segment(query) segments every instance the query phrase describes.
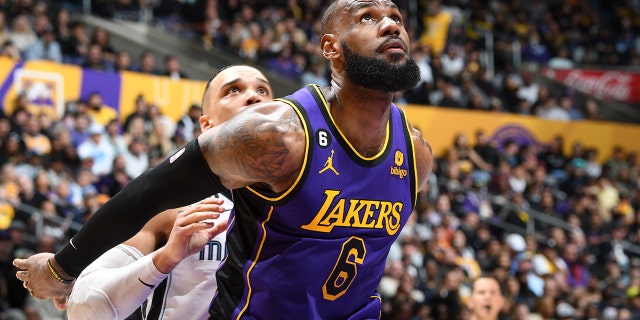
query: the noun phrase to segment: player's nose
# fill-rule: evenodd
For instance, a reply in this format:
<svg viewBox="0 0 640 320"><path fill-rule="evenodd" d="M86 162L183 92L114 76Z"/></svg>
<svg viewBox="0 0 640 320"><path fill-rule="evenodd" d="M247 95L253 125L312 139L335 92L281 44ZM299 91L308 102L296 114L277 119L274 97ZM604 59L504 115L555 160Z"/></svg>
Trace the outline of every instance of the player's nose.
<svg viewBox="0 0 640 320"><path fill-rule="evenodd" d="M254 91L248 91L248 95L245 101L245 105L249 105L257 103L264 101L264 97L259 94L258 92Z"/></svg>

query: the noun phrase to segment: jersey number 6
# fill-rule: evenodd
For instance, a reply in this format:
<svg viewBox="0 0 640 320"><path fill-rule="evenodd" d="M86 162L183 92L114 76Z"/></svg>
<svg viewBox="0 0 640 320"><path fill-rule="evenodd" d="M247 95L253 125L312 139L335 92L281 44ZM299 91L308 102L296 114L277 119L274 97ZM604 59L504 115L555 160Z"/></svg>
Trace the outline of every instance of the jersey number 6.
<svg viewBox="0 0 640 320"><path fill-rule="evenodd" d="M363 239L356 237L352 237L344 242L340 255L332 272L327 279L323 287L323 295L324 299L332 301L335 300L344 294L348 289L350 285L357 275L357 265L363 263L366 254L366 250Z"/></svg>

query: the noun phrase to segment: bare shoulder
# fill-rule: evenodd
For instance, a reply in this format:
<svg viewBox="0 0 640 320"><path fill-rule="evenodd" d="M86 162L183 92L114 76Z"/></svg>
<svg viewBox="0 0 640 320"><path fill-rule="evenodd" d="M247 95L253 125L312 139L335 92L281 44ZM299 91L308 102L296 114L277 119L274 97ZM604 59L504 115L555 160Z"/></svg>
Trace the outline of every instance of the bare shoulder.
<svg viewBox="0 0 640 320"><path fill-rule="evenodd" d="M170 209L160 213L147 222L139 232L131 238L124 242L124 244L134 247L139 250L143 254L148 254L163 246L166 242L171 231L177 214L182 209Z"/></svg>
<svg viewBox="0 0 640 320"><path fill-rule="evenodd" d="M415 148L416 156L416 161L418 172L419 184L422 191L426 186L433 167L433 154L431 146L428 142L423 136L420 131L412 127L411 133Z"/></svg>
<svg viewBox="0 0 640 320"><path fill-rule="evenodd" d="M210 130L206 131L200 136L199 141L208 162L213 171L227 188L237 188L256 183L264 183L272 187L276 191L287 188L291 181L292 177L296 176L301 167L305 148L304 131L300 120L293 108L284 102L276 101L271 101L253 105L242 111L226 122Z"/></svg>

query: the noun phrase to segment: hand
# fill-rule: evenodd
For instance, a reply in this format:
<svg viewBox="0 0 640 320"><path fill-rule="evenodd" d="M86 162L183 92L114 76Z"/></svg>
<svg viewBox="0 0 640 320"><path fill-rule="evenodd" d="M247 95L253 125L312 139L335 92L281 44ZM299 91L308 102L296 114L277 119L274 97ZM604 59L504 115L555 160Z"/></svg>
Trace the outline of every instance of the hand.
<svg viewBox="0 0 640 320"><path fill-rule="evenodd" d="M170 235L166 244L155 252L153 257L153 261L159 271L166 274L170 273L177 264L185 258L201 250L212 238L226 230L227 226L227 219L218 219L221 213L225 211L222 199L212 198L208 198L188 207L177 215ZM213 222L202 222L206 219L213 219Z"/></svg>
<svg viewBox="0 0 640 320"><path fill-rule="evenodd" d="M73 283L69 284L64 284L56 279L51 272L47 264L47 259L52 259L58 273L62 273L61 269L55 263L54 253L38 253L26 259L14 259L13 263L20 271L16 271L16 277L22 281L24 286L30 293L33 297L45 300L55 298L60 299L69 295L73 287Z"/></svg>

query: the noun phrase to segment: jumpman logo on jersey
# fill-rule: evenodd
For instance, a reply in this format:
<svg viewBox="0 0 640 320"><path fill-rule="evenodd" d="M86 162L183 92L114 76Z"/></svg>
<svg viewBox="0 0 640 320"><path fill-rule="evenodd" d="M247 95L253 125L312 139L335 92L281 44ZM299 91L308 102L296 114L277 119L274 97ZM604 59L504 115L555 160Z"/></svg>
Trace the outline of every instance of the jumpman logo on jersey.
<svg viewBox="0 0 640 320"><path fill-rule="evenodd" d="M324 168L319 171L319 173L323 173L325 171L329 169L335 173L337 175L341 174L333 167L333 162L334 150L331 150L331 154L328 158L324 165Z"/></svg>

